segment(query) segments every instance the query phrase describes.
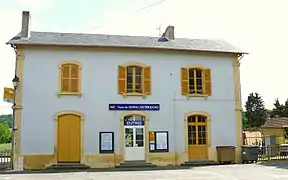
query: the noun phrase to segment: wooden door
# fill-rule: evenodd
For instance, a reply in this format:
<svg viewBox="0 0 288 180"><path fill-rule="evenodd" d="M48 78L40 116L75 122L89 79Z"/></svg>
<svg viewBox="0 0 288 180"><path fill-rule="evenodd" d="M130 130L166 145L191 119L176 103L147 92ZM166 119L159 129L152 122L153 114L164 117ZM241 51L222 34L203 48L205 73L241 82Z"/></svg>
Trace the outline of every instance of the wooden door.
<svg viewBox="0 0 288 180"><path fill-rule="evenodd" d="M71 114L67 114L65 115L59 116L58 121L58 129L57 133L58 137L57 148L57 160L58 162L67 163L80 162L80 157L81 151L80 153L81 147L81 139L80 141L81 135L81 119L79 116Z"/></svg>
<svg viewBox="0 0 288 180"><path fill-rule="evenodd" d="M208 157L208 151L207 132L207 117L205 116L198 115L194 115L189 117L188 118L188 138L189 158L190 160L201 159L207 159Z"/></svg>

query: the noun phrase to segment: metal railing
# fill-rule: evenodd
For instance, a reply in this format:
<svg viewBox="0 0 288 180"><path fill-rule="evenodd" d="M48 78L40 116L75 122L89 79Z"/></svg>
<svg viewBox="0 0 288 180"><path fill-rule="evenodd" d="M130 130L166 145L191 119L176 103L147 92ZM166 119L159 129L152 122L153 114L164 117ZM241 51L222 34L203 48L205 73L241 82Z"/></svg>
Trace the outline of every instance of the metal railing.
<svg viewBox="0 0 288 180"><path fill-rule="evenodd" d="M11 157L11 151L9 150L3 150L5 151L0 151L0 170L6 169L10 167Z"/></svg>
<svg viewBox="0 0 288 180"><path fill-rule="evenodd" d="M258 161L262 161L277 160L288 160L288 146L285 146L278 145L274 146L265 146L259 147L259 150Z"/></svg>

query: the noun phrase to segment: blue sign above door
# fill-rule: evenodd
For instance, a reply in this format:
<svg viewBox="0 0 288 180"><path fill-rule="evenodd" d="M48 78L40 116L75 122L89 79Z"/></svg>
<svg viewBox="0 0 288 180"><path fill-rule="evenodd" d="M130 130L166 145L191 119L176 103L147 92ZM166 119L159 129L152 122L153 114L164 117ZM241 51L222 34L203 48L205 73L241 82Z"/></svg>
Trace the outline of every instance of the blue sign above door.
<svg viewBox="0 0 288 180"><path fill-rule="evenodd" d="M160 104L109 104L109 110L124 111L129 111L133 110L140 111L159 111L160 109Z"/></svg>
<svg viewBox="0 0 288 180"><path fill-rule="evenodd" d="M144 126L145 125L145 121L143 120L124 120L124 126Z"/></svg>

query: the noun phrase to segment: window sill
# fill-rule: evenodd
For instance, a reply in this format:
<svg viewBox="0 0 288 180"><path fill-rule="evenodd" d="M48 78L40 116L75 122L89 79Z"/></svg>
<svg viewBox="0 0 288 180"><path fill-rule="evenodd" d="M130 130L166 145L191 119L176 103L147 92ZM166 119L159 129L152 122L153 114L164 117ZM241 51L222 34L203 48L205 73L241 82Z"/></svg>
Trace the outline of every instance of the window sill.
<svg viewBox="0 0 288 180"><path fill-rule="evenodd" d="M195 97L198 97L207 99L208 97L208 95L196 94L187 94L186 97L187 99Z"/></svg>
<svg viewBox="0 0 288 180"><path fill-rule="evenodd" d="M125 99L127 97L130 96L143 97L144 99L147 95L146 94L138 93L124 93L126 94L122 94Z"/></svg>
<svg viewBox="0 0 288 180"><path fill-rule="evenodd" d="M188 143L188 146L195 146L200 147L204 147L211 146L209 144L203 145L189 145Z"/></svg>
<svg viewBox="0 0 288 180"><path fill-rule="evenodd" d="M66 96L76 96L81 97L82 95L82 93L78 92L73 93L69 92L61 92L57 94L59 96L57 97Z"/></svg>

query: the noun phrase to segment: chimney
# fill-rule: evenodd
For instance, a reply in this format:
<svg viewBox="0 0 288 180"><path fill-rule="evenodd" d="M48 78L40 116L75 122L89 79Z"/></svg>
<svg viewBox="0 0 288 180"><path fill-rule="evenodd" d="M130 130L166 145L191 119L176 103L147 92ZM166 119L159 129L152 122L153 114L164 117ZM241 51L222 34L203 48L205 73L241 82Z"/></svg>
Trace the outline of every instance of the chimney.
<svg viewBox="0 0 288 180"><path fill-rule="evenodd" d="M29 38L30 34L30 12L28 11L23 11L22 14L22 23L21 34L21 38Z"/></svg>
<svg viewBox="0 0 288 180"><path fill-rule="evenodd" d="M175 39L174 32L174 26L169 25L166 29L164 33L163 32L162 37L165 37L171 40L174 40Z"/></svg>

